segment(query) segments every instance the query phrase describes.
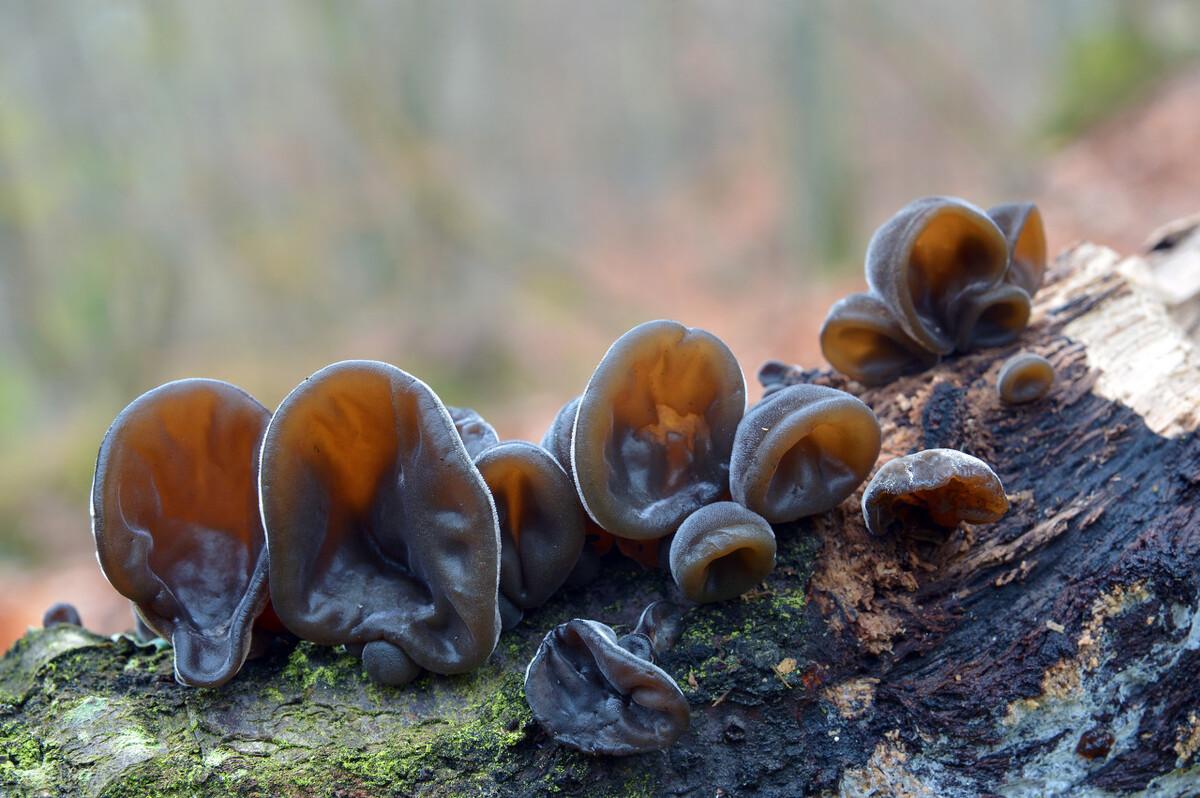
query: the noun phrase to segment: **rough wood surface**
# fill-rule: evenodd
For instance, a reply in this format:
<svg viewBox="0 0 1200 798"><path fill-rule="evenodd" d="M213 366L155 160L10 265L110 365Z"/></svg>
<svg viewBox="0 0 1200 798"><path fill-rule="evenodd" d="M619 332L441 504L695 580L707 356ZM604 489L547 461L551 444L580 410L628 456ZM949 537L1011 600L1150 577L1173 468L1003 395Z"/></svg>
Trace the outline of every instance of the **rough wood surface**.
<svg viewBox="0 0 1200 798"><path fill-rule="evenodd" d="M626 759L588 758L554 745L532 721L520 691L523 667L547 628L576 615L628 627L647 601L671 594L667 575L614 565L592 588L563 594L505 636L488 666L467 677L423 679L407 689L378 688L365 681L353 656L305 645L254 661L222 690L190 690L172 682L168 652L67 627L29 633L0 661L0 794L7 795L798 795L1197 795L1200 782L1200 360L1178 320L1187 308L1164 308L1150 263L1083 244L1060 257L1020 345L952 358L928 373L860 394L882 419L886 458L933 446L958 447L991 462L1006 484L1013 508L1003 522L957 535L941 546L872 540L865 532L855 496L829 515L779 529L780 565L764 585L739 601L690 610L682 638L662 662L692 702L693 727L671 751ZM1050 397L1028 407L1006 408L995 397L994 380L1002 360L1019 348L1034 350L1054 362L1059 379ZM828 373L788 371L786 377L854 388Z"/></svg>

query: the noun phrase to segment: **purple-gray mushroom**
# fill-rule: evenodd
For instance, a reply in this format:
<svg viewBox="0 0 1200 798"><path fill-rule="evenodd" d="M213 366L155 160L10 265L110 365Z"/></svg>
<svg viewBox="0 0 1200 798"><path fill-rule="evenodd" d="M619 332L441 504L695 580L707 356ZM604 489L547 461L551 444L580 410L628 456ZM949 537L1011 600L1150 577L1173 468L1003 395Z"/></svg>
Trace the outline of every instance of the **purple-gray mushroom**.
<svg viewBox="0 0 1200 798"><path fill-rule="evenodd" d="M463 673L480 665L491 654L501 630L497 599L500 566L500 538L495 507L486 483L472 462L447 410L428 385L395 367L378 361L343 361L320 370L291 391L274 414L263 443L260 482L261 505L271 556L270 588L275 611L287 629L304 640L360 650L366 672L381 684L403 684L425 670L440 674Z"/></svg>
<svg viewBox="0 0 1200 798"><path fill-rule="evenodd" d="M100 567L116 590L135 603L140 616L157 634L173 642L176 679L185 685L210 687L224 684L237 673L250 651L254 622L267 605L267 552L255 488L259 447L271 413L251 396L229 383L204 379L185 379L159 386L136 399L117 416L100 445L91 494L92 525Z"/></svg>
<svg viewBox="0 0 1200 798"><path fill-rule="evenodd" d="M698 603L720 602L741 595L761 582L775 568L776 540L770 525L759 515L734 502L720 502L699 509L685 520L672 540L669 559L671 573L683 596Z"/></svg>

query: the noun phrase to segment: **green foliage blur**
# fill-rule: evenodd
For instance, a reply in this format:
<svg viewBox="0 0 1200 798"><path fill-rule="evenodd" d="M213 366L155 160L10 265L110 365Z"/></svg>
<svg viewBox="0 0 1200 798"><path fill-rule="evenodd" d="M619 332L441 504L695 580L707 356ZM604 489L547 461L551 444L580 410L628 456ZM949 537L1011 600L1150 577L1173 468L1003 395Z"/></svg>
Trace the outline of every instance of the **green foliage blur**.
<svg viewBox="0 0 1200 798"><path fill-rule="evenodd" d="M739 354L797 356L780 320L823 313L817 292L831 280L852 279L871 229L911 197L933 192L966 193L985 203L1023 195L1036 186L1038 163L1054 143L1072 138L1193 51L1195 8L1182 2L915 2L551 3L138 2L0 2L0 559L26 564L65 551L87 553L87 493L96 447L111 417L143 391L171 378L211 375L241 384L270 406L315 368L344 357L382 358L422 376L450 403L477 406L509 436L536 437L559 404L578 392L609 340L645 317L675 316L729 336Z"/></svg>

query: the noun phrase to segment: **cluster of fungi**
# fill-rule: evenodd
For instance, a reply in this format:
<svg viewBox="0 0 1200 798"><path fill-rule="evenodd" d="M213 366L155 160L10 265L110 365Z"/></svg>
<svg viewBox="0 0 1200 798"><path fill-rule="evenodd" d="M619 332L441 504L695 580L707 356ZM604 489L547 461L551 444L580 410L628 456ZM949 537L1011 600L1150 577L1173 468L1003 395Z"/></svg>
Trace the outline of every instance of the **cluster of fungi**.
<svg viewBox="0 0 1200 798"><path fill-rule="evenodd" d="M630 754L669 747L689 726L689 704L672 677L654 663L678 633L681 603L725 602L757 586L775 567L775 526L830 511L851 496L874 470L881 448L881 427L868 405L849 393L809 383L782 387L747 409L744 374L729 348L713 334L669 321L652 321L621 335L603 357L581 395L564 405L539 444L505 440L474 410L446 407L428 385L394 366L374 361L344 361L321 369L292 390L273 413L235 385L203 378L174 381L143 394L118 415L100 445L91 495L92 525L99 562L111 584L131 601L141 633L171 642L177 681L197 688L221 686L274 640L305 640L354 652L372 680L402 686L423 672L455 675L481 666L502 634L564 586L599 578L598 557L614 547L650 567L668 567L680 595L647 606L633 632L622 636L596 620L576 619L550 630L526 670L525 691L534 716L557 741L589 753ZM1040 218L1032 205L1005 206L985 213L960 200L936 198L914 202L879 229L867 253L868 292L838 302L822 330L821 344L833 366L869 386L927 367L953 350L1012 341L1024 325L1046 261ZM862 494L862 513L872 534L936 538L959 525L995 522L1009 506L1001 482L986 464L957 450L933 449L894 459L880 467ZM1045 392L1054 371L1041 359L1029 358L1006 369L1000 393L1026 402ZM46 623L79 621L57 607Z"/></svg>

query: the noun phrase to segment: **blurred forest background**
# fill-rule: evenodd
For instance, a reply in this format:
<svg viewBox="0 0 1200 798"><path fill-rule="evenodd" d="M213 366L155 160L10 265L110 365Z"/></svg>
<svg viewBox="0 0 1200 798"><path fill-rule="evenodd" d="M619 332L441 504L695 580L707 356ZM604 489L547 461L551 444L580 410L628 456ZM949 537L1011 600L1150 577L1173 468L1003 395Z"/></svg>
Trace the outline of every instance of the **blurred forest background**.
<svg viewBox="0 0 1200 798"><path fill-rule="evenodd" d="M982 205L1029 197L1041 202L1055 250L1082 236L1133 251L1152 227L1200 208L1200 3L1177 0L1066 0L687 3L608 0L604 3L160 2L52 3L0 2L0 651L56 599L76 602L88 627L108 632L129 626L128 610L101 578L92 553L86 500L97 445L113 415L141 392L173 377L211 376L239 383L271 407L303 376L348 356L385 359L426 379L448 403L475 406L506 436L537 439L559 405L579 391L610 341L638 321L664 316L707 328L729 342L750 379L768 356L817 366L816 332L830 303L861 282L861 257L871 230L908 200L930 193L960 194Z"/></svg>

